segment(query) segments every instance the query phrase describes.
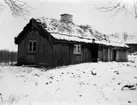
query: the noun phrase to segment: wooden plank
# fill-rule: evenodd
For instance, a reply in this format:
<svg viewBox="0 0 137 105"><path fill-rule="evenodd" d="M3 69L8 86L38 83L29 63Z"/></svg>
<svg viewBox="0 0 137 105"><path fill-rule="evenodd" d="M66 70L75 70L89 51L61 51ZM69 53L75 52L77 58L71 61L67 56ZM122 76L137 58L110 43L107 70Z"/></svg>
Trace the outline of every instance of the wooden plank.
<svg viewBox="0 0 137 105"><path fill-rule="evenodd" d="M111 48L109 46L108 51L108 61L111 61Z"/></svg>
<svg viewBox="0 0 137 105"><path fill-rule="evenodd" d="M119 50L116 50L116 61L119 61Z"/></svg>

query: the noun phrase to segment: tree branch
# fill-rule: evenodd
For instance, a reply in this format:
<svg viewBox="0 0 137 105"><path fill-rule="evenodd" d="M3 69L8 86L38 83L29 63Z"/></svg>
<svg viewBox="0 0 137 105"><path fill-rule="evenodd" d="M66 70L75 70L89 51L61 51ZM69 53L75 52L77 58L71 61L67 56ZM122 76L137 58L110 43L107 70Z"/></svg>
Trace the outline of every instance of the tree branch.
<svg viewBox="0 0 137 105"><path fill-rule="evenodd" d="M118 2L115 4L114 5L112 1L114 1L112 0L110 1L112 2L110 2L106 5L99 8L98 9L99 11L104 12L108 12L115 11L115 13L124 12L125 12L125 16L127 13L135 17L136 19L137 17L137 0L133 0L135 1L131 0L132 3L133 1L133 5L131 5L127 3L126 2L125 0L122 0ZM132 7L134 11L134 14L132 10L132 12L128 10L131 10ZM130 9L129 6L130 5Z"/></svg>
<svg viewBox="0 0 137 105"><path fill-rule="evenodd" d="M4 6L5 5L0 4L0 11L2 11Z"/></svg>
<svg viewBox="0 0 137 105"><path fill-rule="evenodd" d="M19 16L23 17L30 14L29 7L25 2L18 0L4 0L7 5L8 5L11 10L13 16Z"/></svg>

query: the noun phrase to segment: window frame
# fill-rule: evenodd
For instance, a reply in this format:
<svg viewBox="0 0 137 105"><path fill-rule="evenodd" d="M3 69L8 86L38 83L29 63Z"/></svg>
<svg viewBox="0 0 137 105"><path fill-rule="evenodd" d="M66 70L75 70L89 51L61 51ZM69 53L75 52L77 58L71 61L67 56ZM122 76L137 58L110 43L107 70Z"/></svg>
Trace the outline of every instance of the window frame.
<svg viewBox="0 0 137 105"><path fill-rule="evenodd" d="M73 54L77 55L81 55L82 53L81 44L74 44L73 53Z"/></svg>
<svg viewBox="0 0 137 105"><path fill-rule="evenodd" d="M35 53L37 49L37 44L36 40L29 40L28 45L28 52L30 52ZM31 46L30 44L31 42ZM35 46L34 44L35 42ZM35 51L34 49L35 47Z"/></svg>

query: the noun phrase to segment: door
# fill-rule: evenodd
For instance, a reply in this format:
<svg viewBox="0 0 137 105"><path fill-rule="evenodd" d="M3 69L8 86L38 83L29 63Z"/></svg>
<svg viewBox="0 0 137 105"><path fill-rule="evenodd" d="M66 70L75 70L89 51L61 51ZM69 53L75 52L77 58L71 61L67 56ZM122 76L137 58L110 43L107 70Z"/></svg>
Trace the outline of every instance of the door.
<svg viewBox="0 0 137 105"><path fill-rule="evenodd" d="M91 45L91 61L93 62L97 62L98 56L98 45L94 43L92 44Z"/></svg>
<svg viewBox="0 0 137 105"><path fill-rule="evenodd" d="M113 61L116 61L116 50L113 50Z"/></svg>

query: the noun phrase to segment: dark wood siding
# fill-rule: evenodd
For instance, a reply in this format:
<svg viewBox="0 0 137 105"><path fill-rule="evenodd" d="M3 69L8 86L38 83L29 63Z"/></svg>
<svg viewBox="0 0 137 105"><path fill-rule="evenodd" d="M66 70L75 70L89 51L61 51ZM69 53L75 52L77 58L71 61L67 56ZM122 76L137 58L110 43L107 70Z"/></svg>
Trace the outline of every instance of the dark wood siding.
<svg viewBox="0 0 137 105"><path fill-rule="evenodd" d="M71 60L71 63L74 64L86 62L90 62L91 60L91 53L90 49L91 51L90 46L91 45L85 44L82 43L81 46L81 54L74 54L73 51L74 47L74 43L71 47L71 51L70 49L71 53L71 58L70 56Z"/></svg>
<svg viewBox="0 0 137 105"><path fill-rule="evenodd" d="M36 47L36 52L29 52L28 49L28 45L29 41L33 41L32 40L34 41L35 40L37 44L38 42L38 35L39 35L37 31L33 30L30 30L25 36L23 39L24 40L21 40L18 46L18 62L19 64L23 64L36 63L36 57L38 49Z"/></svg>
<svg viewBox="0 0 137 105"><path fill-rule="evenodd" d="M18 63L21 64L41 64L55 66L59 66L73 64L81 63L86 62L90 62L94 60L96 57L96 61L98 59L102 61L127 61L127 52L119 48L115 48L107 46L94 44L79 43L73 42L63 41L57 40L51 37L50 37L49 33L45 33L43 36L39 31L35 30L30 30L20 42L18 45ZM28 52L28 46L29 40L35 40L37 44L36 52L32 53ZM80 44L81 46L81 54L75 54L73 53L74 45L76 44Z"/></svg>
<svg viewBox="0 0 137 105"><path fill-rule="evenodd" d="M127 49L122 48L118 47L114 47L110 46L99 45L98 55L98 59L101 61L108 62L109 61L113 61L124 62L128 61L127 56Z"/></svg>
<svg viewBox="0 0 137 105"><path fill-rule="evenodd" d="M37 63L40 64L51 65L52 63L52 47L46 37L41 36L43 35L38 35L38 45L37 58Z"/></svg>
<svg viewBox="0 0 137 105"><path fill-rule="evenodd" d="M26 54L27 56L26 52L25 48L26 50L25 44L25 40L22 40L18 45L18 64L24 64L27 60L26 59Z"/></svg>
<svg viewBox="0 0 137 105"><path fill-rule="evenodd" d="M70 64L70 50L69 52L70 48L68 44L58 43L57 45L57 43L53 45L53 50L52 54L53 62L52 61L53 66L59 66L66 65Z"/></svg>
<svg viewBox="0 0 137 105"><path fill-rule="evenodd" d="M85 62L89 62L91 61L91 57L90 46L85 44L80 44L82 45L81 49L82 53L80 54L75 54L73 53L74 45L76 43L55 43L53 47L53 56L52 54L53 58L53 65L58 66L64 65L75 64Z"/></svg>

